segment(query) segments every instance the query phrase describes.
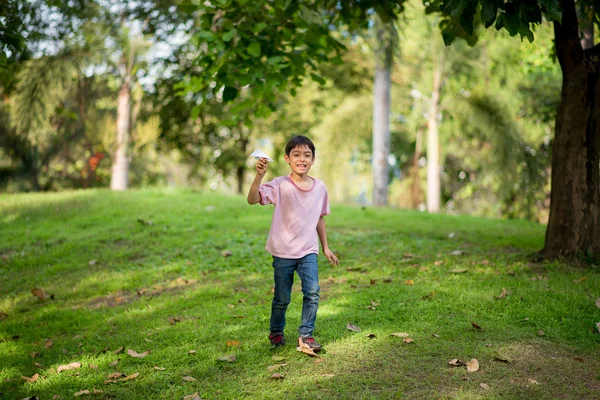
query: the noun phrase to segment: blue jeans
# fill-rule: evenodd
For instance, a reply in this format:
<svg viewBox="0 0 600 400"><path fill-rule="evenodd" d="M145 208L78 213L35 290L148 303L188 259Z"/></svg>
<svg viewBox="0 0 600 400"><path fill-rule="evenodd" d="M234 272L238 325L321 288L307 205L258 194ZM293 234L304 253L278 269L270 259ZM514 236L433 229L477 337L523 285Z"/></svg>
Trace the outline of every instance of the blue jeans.
<svg viewBox="0 0 600 400"><path fill-rule="evenodd" d="M298 330L300 337L312 336L315 323L319 297L318 267L317 254L309 254L299 259L290 259L273 256L274 280L275 285L270 324L270 332L283 332L285 327L285 316L287 308L290 302L295 270L298 274L302 282L303 301L301 323Z"/></svg>

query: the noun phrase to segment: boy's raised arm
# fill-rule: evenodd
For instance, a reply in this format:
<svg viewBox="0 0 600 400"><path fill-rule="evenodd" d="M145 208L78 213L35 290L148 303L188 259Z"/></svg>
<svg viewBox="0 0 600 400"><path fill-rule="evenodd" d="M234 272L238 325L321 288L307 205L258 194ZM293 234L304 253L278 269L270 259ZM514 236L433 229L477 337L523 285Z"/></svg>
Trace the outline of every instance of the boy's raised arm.
<svg viewBox="0 0 600 400"><path fill-rule="evenodd" d="M257 160L256 169L257 173L248 193L247 200L249 204L255 204L260 202L259 188L263 178L267 170L268 162L265 158L261 158Z"/></svg>

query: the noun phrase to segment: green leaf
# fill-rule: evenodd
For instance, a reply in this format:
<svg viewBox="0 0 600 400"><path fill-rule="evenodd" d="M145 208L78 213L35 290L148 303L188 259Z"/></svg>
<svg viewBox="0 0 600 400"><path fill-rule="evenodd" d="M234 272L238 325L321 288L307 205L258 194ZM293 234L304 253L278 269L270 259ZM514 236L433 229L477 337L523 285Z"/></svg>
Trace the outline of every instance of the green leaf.
<svg viewBox="0 0 600 400"><path fill-rule="evenodd" d="M265 29L267 26L267 24L263 22L261 22L259 23L254 25L252 29L254 33L258 33Z"/></svg>
<svg viewBox="0 0 600 400"><path fill-rule="evenodd" d="M497 12L500 4L499 0L484 0L482 6L481 17L485 24L486 29L493 24L496 19Z"/></svg>
<svg viewBox="0 0 600 400"><path fill-rule="evenodd" d="M225 102L229 102L233 100L237 97L239 91L237 88L229 86L225 86L225 87L223 91L223 101Z"/></svg>
<svg viewBox="0 0 600 400"><path fill-rule="evenodd" d="M198 106L194 106L196 107L193 107L190 113L190 119L194 120L198 118L200 111L200 107Z"/></svg>
<svg viewBox="0 0 600 400"><path fill-rule="evenodd" d="M325 85L326 81L320 76L314 73L310 73L310 75L313 81L317 82L322 85Z"/></svg>
<svg viewBox="0 0 600 400"><path fill-rule="evenodd" d="M561 22L562 18L562 14L560 10L559 1L557 0L538 0L542 6L542 11L545 16L550 20L554 20L560 22Z"/></svg>
<svg viewBox="0 0 600 400"><path fill-rule="evenodd" d="M255 41L253 41L247 48L247 53L250 55L254 57L260 57L261 55L261 47L259 42Z"/></svg>
<svg viewBox="0 0 600 400"><path fill-rule="evenodd" d="M215 39L215 35L212 32L208 31L199 31L195 36L199 41L200 42L210 42L214 40Z"/></svg>
<svg viewBox="0 0 600 400"><path fill-rule="evenodd" d="M271 56L267 61L268 64L273 65L280 63L283 59L283 57L279 56Z"/></svg>
<svg viewBox="0 0 600 400"><path fill-rule="evenodd" d="M237 29L235 28L234 28L222 35L221 40L222 38L223 42L228 42L235 37L237 33Z"/></svg>

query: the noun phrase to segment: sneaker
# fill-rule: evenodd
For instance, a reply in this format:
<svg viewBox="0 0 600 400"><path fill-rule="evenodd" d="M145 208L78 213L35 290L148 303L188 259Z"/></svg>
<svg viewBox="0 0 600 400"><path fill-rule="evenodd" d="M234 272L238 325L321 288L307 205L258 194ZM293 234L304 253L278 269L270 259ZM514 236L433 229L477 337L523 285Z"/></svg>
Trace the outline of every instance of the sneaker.
<svg viewBox="0 0 600 400"><path fill-rule="evenodd" d="M283 332L274 332L270 333L269 338L270 342L273 347L279 347L284 345L285 343L285 338Z"/></svg>
<svg viewBox="0 0 600 400"><path fill-rule="evenodd" d="M322 346L317 342L316 342L314 338L310 336L306 337L300 337L299 340L306 345L307 345L316 353L321 351L322 350Z"/></svg>

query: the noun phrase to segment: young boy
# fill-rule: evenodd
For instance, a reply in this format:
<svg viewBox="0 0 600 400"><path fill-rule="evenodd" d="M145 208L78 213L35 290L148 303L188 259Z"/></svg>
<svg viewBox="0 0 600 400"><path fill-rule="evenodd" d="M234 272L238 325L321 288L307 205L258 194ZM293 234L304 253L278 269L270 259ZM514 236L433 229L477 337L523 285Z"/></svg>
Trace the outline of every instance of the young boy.
<svg viewBox="0 0 600 400"><path fill-rule="evenodd" d="M266 247L273 257L274 279L275 286L271 313L269 338L274 348L285 344L284 332L286 311L289 306L295 270L301 279L303 296L302 316L299 328L299 339L317 353L322 347L312 337L315 323L319 297L318 270L317 256L319 251L318 244L319 239L324 253L331 264L338 265L340 260L328 248L324 216L330 213L327 190L323 181L310 177L308 173L315 160L315 147L311 140L304 136L294 136L286 143L284 159L291 167L291 174L287 176L280 176L269 182L260 184L267 170L268 162L264 157L257 160L256 169L257 173L247 198L249 204L273 204L275 208Z"/></svg>

